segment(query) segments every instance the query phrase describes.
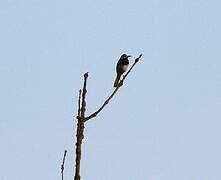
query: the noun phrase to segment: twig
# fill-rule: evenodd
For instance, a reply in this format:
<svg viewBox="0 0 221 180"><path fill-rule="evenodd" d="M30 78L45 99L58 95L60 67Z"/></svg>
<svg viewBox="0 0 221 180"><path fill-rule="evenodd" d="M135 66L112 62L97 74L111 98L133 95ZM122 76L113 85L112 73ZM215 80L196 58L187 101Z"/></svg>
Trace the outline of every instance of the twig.
<svg viewBox="0 0 221 180"><path fill-rule="evenodd" d="M125 79L131 71L136 64L136 62L137 64L142 56L142 54L140 54L135 60L133 64L129 70L127 72L121 81L120 84L122 84Z"/></svg>
<svg viewBox="0 0 221 180"><path fill-rule="evenodd" d="M82 97L81 112L81 118L84 118L86 109L86 98L87 88L86 90L87 86L88 73L85 73L84 76L84 81L83 90Z"/></svg>
<svg viewBox="0 0 221 180"><path fill-rule="evenodd" d="M121 81L120 81L118 85L108 98L107 98L99 109L87 117L84 118L84 122L85 122L97 116L109 102L117 92L121 86L122 86L124 81L133 68L142 56L142 54L140 54L139 57L136 58L132 66L131 67L123 77Z"/></svg>
<svg viewBox="0 0 221 180"><path fill-rule="evenodd" d="M63 171L64 172L65 158L66 158L67 150L65 150L64 153L63 160L61 166L61 170L62 180L64 179L63 175L64 175Z"/></svg>
<svg viewBox="0 0 221 180"><path fill-rule="evenodd" d="M76 148L76 152L75 169L75 173L74 180L80 180L80 169L81 153L81 149L82 141L84 137L83 132L84 134L84 122L86 107L86 101L87 85L88 73L85 73L84 76L84 82L82 96L81 98L81 90L79 91L78 108L78 112L77 121L78 119L77 127L77 131L76 138L77 136ZM82 97L82 101L81 103L81 99Z"/></svg>
<svg viewBox="0 0 221 180"><path fill-rule="evenodd" d="M81 94L82 92L80 88L79 92L78 105L78 117L80 117L81 109Z"/></svg>

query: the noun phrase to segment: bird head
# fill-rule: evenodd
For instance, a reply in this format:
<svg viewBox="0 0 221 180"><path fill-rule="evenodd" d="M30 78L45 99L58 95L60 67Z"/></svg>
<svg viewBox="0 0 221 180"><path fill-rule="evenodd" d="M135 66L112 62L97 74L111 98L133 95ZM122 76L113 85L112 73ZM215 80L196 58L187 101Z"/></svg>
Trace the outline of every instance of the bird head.
<svg viewBox="0 0 221 180"><path fill-rule="evenodd" d="M121 59L126 59L130 57L131 57L131 55L123 54L121 57Z"/></svg>

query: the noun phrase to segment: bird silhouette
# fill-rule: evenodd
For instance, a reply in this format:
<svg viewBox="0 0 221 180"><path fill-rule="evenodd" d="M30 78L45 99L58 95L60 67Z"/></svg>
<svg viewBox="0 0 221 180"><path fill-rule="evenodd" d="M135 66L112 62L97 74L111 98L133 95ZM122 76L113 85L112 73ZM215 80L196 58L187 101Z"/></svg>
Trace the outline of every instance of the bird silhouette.
<svg viewBox="0 0 221 180"><path fill-rule="evenodd" d="M124 72L126 72L129 64L129 62L128 58L132 56L124 54L122 55L121 56L117 64L116 69L117 76L115 81L114 83L114 87L117 87L119 83L121 77Z"/></svg>

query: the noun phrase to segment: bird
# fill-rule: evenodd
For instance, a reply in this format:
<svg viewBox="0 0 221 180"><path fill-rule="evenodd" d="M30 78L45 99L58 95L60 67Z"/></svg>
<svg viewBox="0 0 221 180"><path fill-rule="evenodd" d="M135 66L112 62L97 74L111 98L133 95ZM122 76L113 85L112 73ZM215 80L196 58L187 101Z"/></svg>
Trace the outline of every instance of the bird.
<svg viewBox="0 0 221 180"><path fill-rule="evenodd" d="M129 65L129 61L128 58L132 56L126 54L122 54L119 60L118 61L117 65L116 66L116 71L117 75L116 79L114 83L114 87L117 87L119 83L121 76L124 72L126 72Z"/></svg>

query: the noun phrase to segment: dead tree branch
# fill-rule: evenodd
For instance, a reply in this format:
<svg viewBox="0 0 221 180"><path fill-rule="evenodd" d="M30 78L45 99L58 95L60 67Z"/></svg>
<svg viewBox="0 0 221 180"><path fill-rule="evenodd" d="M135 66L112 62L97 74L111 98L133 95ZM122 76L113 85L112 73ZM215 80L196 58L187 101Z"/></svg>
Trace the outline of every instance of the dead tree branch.
<svg viewBox="0 0 221 180"><path fill-rule="evenodd" d="M61 172L62 180L64 179L64 170L65 160L67 152L67 150L65 150L64 153L63 160L61 166Z"/></svg>
<svg viewBox="0 0 221 180"><path fill-rule="evenodd" d="M80 169L81 153L81 149L82 141L84 137L84 122L86 107L86 101L87 85L88 73L85 73L84 76L84 80L83 91L81 94L81 90L79 91L78 108L78 112L77 121L78 119L77 127L77 131L76 138L77 136L76 148L76 152L75 169L75 173L74 180L80 180ZM81 95L82 93L82 97Z"/></svg>
<svg viewBox="0 0 221 180"><path fill-rule="evenodd" d="M124 81L128 75L134 67L141 57L142 55L141 53L140 56L136 58L132 66L131 67L119 83L118 85L111 94L104 102L99 109L90 115L86 117L85 118L86 107L86 103L87 85L88 73L86 73L84 74L84 78L83 89L81 90L79 90L78 107L78 111L77 120L78 121L77 126L77 131L76 136L77 140L76 145L76 152L75 167L75 171L74 180L79 180L81 179L80 174L80 169L81 153L81 149L82 141L84 137L84 123L89 120L95 117L100 113L113 97L117 92L121 86L122 86Z"/></svg>
<svg viewBox="0 0 221 180"><path fill-rule="evenodd" d="M81 94L82 92L80 88L79 92L78 105L78 117L80 117L81 109Z"/></svg>
<svg viewBox="0 0 221 180"><path fill-rule="evenodd" d="M139 57L136 58L132 66L131 67L123 77L121 81L120 81L118 85L108 98L107 98L99 109L87 117L84 118L84 122L85 122L97 116L109 102L117 92L121 86L122 86L124 81L133 68L142 56L142 54L140 54Z"/></svg>

